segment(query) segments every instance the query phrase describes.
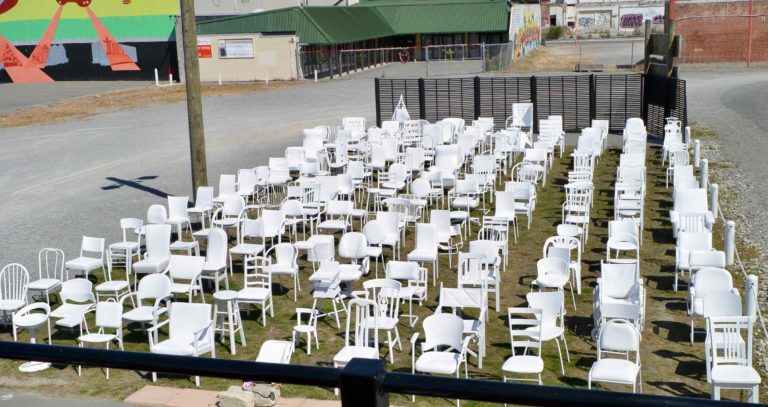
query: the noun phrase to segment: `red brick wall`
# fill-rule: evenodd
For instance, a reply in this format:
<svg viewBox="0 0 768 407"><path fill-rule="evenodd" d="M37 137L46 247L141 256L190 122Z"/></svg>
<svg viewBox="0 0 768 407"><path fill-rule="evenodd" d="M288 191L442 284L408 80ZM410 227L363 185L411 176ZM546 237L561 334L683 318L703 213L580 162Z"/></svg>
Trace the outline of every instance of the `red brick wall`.
<svg viewBox="0 0 768 407"><path fill-rule="evenodd" d="M540 5L541 3L541 27L545 27L549 25L550 17L550 12L549 14L550 6L550 0L541 0Z"/></svg>
<svg viewBox="0 0 768 407"><path fill-rule="evenodd" d="M675 7L676 33L682 37L683 44L682 57L677 62L734 62L747 60L749 1L745 0L724 2L677 2ZM768 55L768 0L753 0L752 35L752 61L768 61Z"/></svg>

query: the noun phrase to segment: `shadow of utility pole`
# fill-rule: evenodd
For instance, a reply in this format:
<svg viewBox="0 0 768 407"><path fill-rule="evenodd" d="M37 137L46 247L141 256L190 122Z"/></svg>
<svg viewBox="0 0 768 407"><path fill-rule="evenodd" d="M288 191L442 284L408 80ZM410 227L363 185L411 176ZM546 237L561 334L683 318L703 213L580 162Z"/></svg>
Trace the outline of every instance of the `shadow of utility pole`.
<svg viewBox="0 0 768 407"><path fill-rule="evenodd" d="M107 191L121 188L125 186L149 193L162 198L167 198L169 194L157 189L142 184L143 181L158 179L158 176L143 176L131 180L127 180L114 177L106 177L105 179L114 183L114 184L101 187L101 189Z"/></svg>

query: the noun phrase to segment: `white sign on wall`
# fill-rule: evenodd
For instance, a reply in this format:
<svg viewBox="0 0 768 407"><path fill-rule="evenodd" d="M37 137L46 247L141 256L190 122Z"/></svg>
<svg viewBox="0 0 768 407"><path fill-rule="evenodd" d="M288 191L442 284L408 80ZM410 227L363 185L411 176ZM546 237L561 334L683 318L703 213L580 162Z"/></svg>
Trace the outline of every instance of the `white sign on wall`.
<svg viewBox="0 0 768 407"><path fill-rule="evenodd" d="M227 39L218 41L219 55L220 58L254 58L254 48L252 39Z"/></svg>

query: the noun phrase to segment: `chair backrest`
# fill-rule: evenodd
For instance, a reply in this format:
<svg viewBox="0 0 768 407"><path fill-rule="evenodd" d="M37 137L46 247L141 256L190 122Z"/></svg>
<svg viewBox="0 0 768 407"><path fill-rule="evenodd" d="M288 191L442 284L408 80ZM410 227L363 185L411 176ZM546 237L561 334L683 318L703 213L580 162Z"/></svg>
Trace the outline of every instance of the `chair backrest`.
<svg viewBox="0 0 768 407"><path fill-rule="evenodd" d="M707 190L702 188L696 188L692 189L680 189L675 192L673 207L676 212L681 214L686 213L706 213L708 210L708 205Z"/></svg>
<svg viewBox="0 0 768 407"><path fill-rule="evenodd" d="M85 278L75 278L63 282L60 294L63 305L71 302L80 303L95 303L96 301L93 291L93 283Z"/></svg>
<svg viewBox="0 0 768 407"><path fill-rule="evenodd" d="M316 328L318 311L314 308L295 308L296 318L296 326L308 325ZM304 321L306 318L306 324Z"/></svg>
<svg viewBox="0 0 768 407"><path fill-rule="evenodd" d="M170 254L171 225L147 225L145 228L146 235L145 239L146 243L146 256L150 258L168 258Z"/></svg>
<svg viewBox="0 0 768 407"><path fill-rule="evenodd" d="M694 274L693 288L695 289L695 296L698 298L706 298L710 293L725 291L730 291L733 287L733 282L731 274L727 270L718 268L703 268Z"/></svg>
<svg viewBox="0 0 768 407"><path fill-rule="evenodd" d="M531 292L526 295L526 299L530 308L541 310L541 316L542 326L547 327L556 326L559 317L562 325L562 317L564 313L564 291L557 291L535 292Z"/></svg>
<svg viewBox="0 0 768 407"><path fill-rule="evenodd" d="M137 295L139 302L140 302L146 299L160 299L168 297L171 295L171 281L169 277L163 274L149 274L141 279L138 284Z"/></svg>
<svg viewBox="0 0 768 407"><path fill-rule="evenodd" d="M236 193L236 176L233 174L221 174L219 184L219 195L224 196L231 195Z"/></svg>
<svg viewBox="0 0 768 407"><path fill-rule="evenodd" d="M95 320L96 326L104 328L115 329L121 330L123 322L122 320L123 306L121 303L114 301L110 299L110 301L100 302L96 303Z"/></svg>
<svg viewBox="0 0 768 407"><path fill-rule="evenodd" d="M726 268L726 257L725 252L714 250L691 250L689 256L688 262L690 270L695 270L707 267L722 268Z"/></svg>
<svg viewBox="0 0 768 407"><path fill-rule="evenodd" d="M732 291L721 291L711 293L703 299L703 317L718 316L742 316L743 314L742 304L740 296L736 293Z"/></svg>
<svg viewBox="0 0 768 407"><path fill-rule="evenodd" d="M105 243L105 239L86 236L83 236L81 244L81 256L87 253L99 254L103 258Z"/></svg>
<svg viewBox="0 0 768 407"><path fill-rule="evenodd" d="M541 319L542 311L538 309L519 307L510 307L507 311L510 337L510 341L513 357L520 347L525 355L530 350L534 350L536 356L540 356L541 348L541 335L532 336L531 332L541 332Z"/></svg>
<svg viewBox="0 0 768 407"><path fill-rule="evenodd" d="M601 297L605 297L617 299L625 299L629 297L632 292L639 284L639 276L637 264L631 263L609 263L601 262L601 274L600 293Z"/></svg>
<svg viewBox="0 0 768 407"><path fill-rule="evenodd" d="M482 256L484 264L493 264L498 265L500 261L499 251L501 249L498 242L499 241L483 239L485 240L475 240L469 242L469 254L478 254Z"/></svg>
<svg viewBox="0 0 768 407"><path fill-rule="evenodd" d="M626 320L618 319L613 319L604 323L601 327L598 339L598 360L602 357L602 352L622 352L620 353L634 352L638 353L636 360L639 360L640 335L635 325Z"/></svg>
<svg viewBox="0 0 768 407"><path fill-rule="evenodd" d="M221 214L225 217L239 217L244 209L245 207L245 202L243 198L238 195L233 195L226 198L226 199L223 203L221 210Z"/></svg>
<svg viewBox="0 0 768 407"><path fill-rule="evenodd" d="M610 237L616 234L621 233L628 233L634 236L638 236L638 225L636 221L631 219L626 219L622 220L617 220L609 221L608 228L608 236Z"/></svg>
<svg viewBox="0 0 768 407"><path fill-rule="evenodd" d="M303 210L303 205L301 201L297 199L290 199L285 201L281 205L280 210L284 216L292 218L299 217L297 218L302 218L304 214Z"/></svg>
<svg viewBox="0 0 768 407"><path fill-rule="evenodd" d="M188 218L187 209L189 197L187 196L167 196L168 204L168 210L169 218Z"/></svg>
<svg viewBox="0 0 768 407"><path fill-rule="evenodd" d="M416 239L415 250L428 250L437 253L438 243L437 234L435 226L431 224L419 223L416 226Z"/></svg>
<svg viewBox="0 0 768 407"><path fill-rule="evenodd" d="M123 241L127 243L129 232L132 232L138 234L141 228L144 224L143 220L139 218L122 218L120 221L120 226L122 231ZM137 241L139 240L137 237Z"/></svg>
<svg viewBox="0 0 768 407"><path fill-rule="evenodd" d="M712 233L708 232L678 232L677 247L678 249L695 250L712 250Z"/></svg>
<svg viewBox="0 0 768 407"><path fill-rule="evenodd" d="M179 280L190 281L194 280L201 275L205 261L205 257L199 256L171 255L170 257L168 269L169 269L169 275L172 280Z"/></svg>
<svg viewBox="0 0 768 407"><path fill-rule="evenodd" d="M238 191L242 193L253 193L255 185L259 182L259 178L254 170L250 168L248 169L242 169L238 170L237 177L237 183Z"/></svg>
<svg viewBox="0 0 768 407"><path fill-rule="evenodd" d="M6 300L27 301L27 291L29 283L29 274L26 268L22 265L18 263L12 263L3 267L0 271L0 300Z"/></svg>
<svg viewBox="0 0 768 407"><path fill-rule="evenodd" d="M353 160L348 162L346 170L348 175L354 180L362 180L365 176L365 171L364 162L360 161Z"/></svg>
<svg viewBox="0 0 768 407"><path fill-rule="evenodd" d="M214 228L209 231L207 250L206 248L206 262L216 266L223 267L226 265L226 261L228 250L228 237L225 231L220 228Z"/></svg>
<svg viewBox="0 0 768 407"><path fill-rule="evenodd" d="M561 258L557 258L549 257L537 261L537 275L541 277L545 275L557 275L566 276L570 275L570 270L567 261Z"/></svg>
<svg viewBox="0 0 768 407"><path fill-rule="evenodd" d="M393 260L386 263L386 279L398 280L420 281L422 277L419 264L417 262L409 261L401 261ZM426 274L424 274L424 279L426 279Z"/></svg>
<svg viewBox="0 0 768 407"><path fill-rule="evenodd" d="M395 238L399 238L399 226L401 222L402 217L401 213L397 212L386 212L378 211L376 214L376 220L381 222L388 234L393 234Z"/></svg>
<svg viewBox="0 0 768 407"><path fill-rule="evenodd" d="M720 338L717 342L711 341L709 352L712 354L712 366L725 365L752 366L753 329L754 321L754 317L746 316L712 316L707 319L707 333L709 338Z"/></svg>
<svg viewBox="0 0 768 407"><path fill-rule="evenodd" d="M339 177L335 176L322 176L315 179L320 186L319 191L316 197L316 201L321 202L328 202L334 200L339 191L340 183Z"/></svg>
<svg viewBox="0 0 768 407"><path fill-rule="evenodd" d="M268 253L273 254L275 259L274 264L288 265L298 271L298 265L297 261L298 253L298 249L291 243L287 242L283 242L275 245L271 247Z"/></svg>
<svg viewBox="0 0 768 407"><path fill-rule="evenodd" d="M355 260L365 257L368 243L364 234L359 232L349 232L341 236L338 249L340 257Z"/></svg>
<svg viewBox="0 0 768 407"><path fill-rule="evenodd" d="M212 319L212 307L210 304L190 303L177 302L171 304L169 308L169 337L175 340L179 340L190 343L195 340L195 333L203 329L211 323Z"/></svg>
<svg viewBox="0 0 768 407"><path fill-rule="evenodd" d="M419 198L424 198L430 193L431 189L431 184L427 179L423 178L419 178L411 182L410 188L412 194Z"/></svg>
<svg viewBox="0 0 768 407"><path fill-rule="evenodd" d="M50 278L57 279L61 281L65 280L64 273L65 255L61 249L51 248L45 248L40 250L38 257L38 262L39 278Z"/></svg>
<svg viewBox="0 0 768 407"><path fill-rule="evenodd" d="M372 317L378 314L378 306L375 300L356 298L349 301L347 305L347 315L345 339L345 346L349 346L352 344L359 347L372 347L378 350L378 318ZM373 331L373 342L370 341L370 335Z"/></svg>
<svg viewBox="0 0 768 407"><path fill-rule="evenodd" d="M209 208L213 206L214 191L214 187L203 186L205 187L198 187L197 189L195 205L196 208Z"/></svg>
<svg viewBox="0 0 768 407"><path fill-rule="evenodd" d="M281 233L281 229L284 222L284 213L280 210L266 209L261 212L261 218L264 223L264 233L270 236L275 236Z"/></svg>
<svg viewBox="0 0 768 407"><path fill-rule="evenodd" d="M397 320L399 311L399 305L400 301L399 292L402 286L400 282L393 279L373 279L363 282L363 286L366 291L366 298L374 300L377 304L378 308L378 313L377 315Z"/></svg>
<svg viewBox="0 0 768 407"><path fill-rule="evenodd" d="M147 222L149 224L164 224L168 217L167 209L163 205L155 204L149 207L146 214Z"/></svg>
<svg viewBox="0 0 768 407"><path fill-rule="evenodd" d="M495 194L496 202L495 215L496 217L515 218L515 192L507 190L505 191L496 191Z"/></svg>
<svg viewBox="0 0 768 407"><path fill-rule="evenodd" d="M450 238L451 232L451 226L450 211L446 210L434 209L430 211L430 224L435 226L437 235L441 242L445 242L446 240Z"/></svg>
<svg viewBox="0 0 768 407"><path fill-rule="evenodd" d="M382 221L378 220L372 220L367 222L363 228L363 233L369 245L377 245L382 243L386 238L387 232L384 226Z"/></svg>
<svg viewBox="0 0 768 407"><path fill-rule="evenodd" d="M425 335L425 340L422 349L427 350L440 350L440 348L445 348L460 351L462 347L464 321L459 317L455 315L447 313L436 313L425 318L423 322L423 327Z"/></svg>

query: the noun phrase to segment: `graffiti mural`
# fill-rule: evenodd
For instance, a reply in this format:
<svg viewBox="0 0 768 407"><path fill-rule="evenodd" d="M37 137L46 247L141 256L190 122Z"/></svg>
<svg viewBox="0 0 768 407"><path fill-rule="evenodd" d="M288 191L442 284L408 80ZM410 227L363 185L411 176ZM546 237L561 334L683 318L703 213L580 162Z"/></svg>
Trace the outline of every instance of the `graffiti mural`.
<svg viewBox="0 0 768 407"><path fill-rule="evenodd" d="M537 4L515 4L512 8L510 23L510 31L509 38L514 44L514 58L516 59L523 56L538 46L541 39L541 7Z"/></svg>
<svg viewBox="0 0 768 407"><path fill-rule="evenodd" d="M620 11L618 23L620 29L632 30L643 28L645 20L650 20L654 24L664 24L664 7L629 7L627 8L621 8Z"/></svg>
<svg viewBox="0 0 768 407"><path fill-rule="evenodd" d="M580 29L591 29L606 28L610 27L611 23L611 12L591 12L581 13L580 11L577 22Z"/></svg>
<svg viewBox="0 0 768 407"><path fill-rule="evenodd" d="M55 80L134 79L148 79L154 77L155 67L163 72L176 70L175 53L174 16L178 14L178 0L0 0L0 82L50 82Z"/></svg>

